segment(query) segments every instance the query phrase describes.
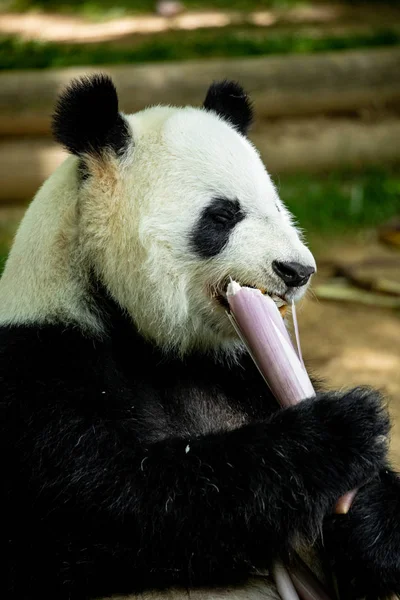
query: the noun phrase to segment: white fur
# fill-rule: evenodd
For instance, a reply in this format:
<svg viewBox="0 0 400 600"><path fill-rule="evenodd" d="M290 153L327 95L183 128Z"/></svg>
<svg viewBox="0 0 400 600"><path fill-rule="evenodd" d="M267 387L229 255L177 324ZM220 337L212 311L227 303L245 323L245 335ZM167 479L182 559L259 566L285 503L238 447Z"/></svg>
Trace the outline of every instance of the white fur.
<svg viewBox="0 0 400 600"><path fill-rule="evenodd" d="M101 330L101 322L90 310L86 301L85 283L89 266L94 268L113 296L130 315L141 332L162 347L183 353L196 346L206 350L234 350L238 344L224 311L211 295L218 285L230 276L242 283L264 288L270 292L283 293L283 283L272 271L272 260L295 261L315 266L311 253L302 242L255 149L250 142L217 116L202 109L186 108L156 107L126 117L132 132L133 144L121 160L110 155L101 159L88 158L88 163L92 176L79 186L76 173L78 159L71 157L55 172L38 192L20 227L0 284L0 323L44 322L57 319L74 322L93 330ZM247 217L237 225L226 248L215 258L202 260L188 250L189 236L203 208L216 196L239 200ZM295 300L304 292L303 288L294 294Z"/></svg>
<svg viewBox="0 0 400 600"><path fill-rule="evenodd" d="M76 175L77 159L72 157L66 160L44 184L27 210L19 228L2 277L0 281L0 323L14 324L53 321L55 317L69 321L81 322L95 329L97 321L85 308L81 300L83 295L80 275L78 270L74 271L77 225L78 184Z"/></svg>

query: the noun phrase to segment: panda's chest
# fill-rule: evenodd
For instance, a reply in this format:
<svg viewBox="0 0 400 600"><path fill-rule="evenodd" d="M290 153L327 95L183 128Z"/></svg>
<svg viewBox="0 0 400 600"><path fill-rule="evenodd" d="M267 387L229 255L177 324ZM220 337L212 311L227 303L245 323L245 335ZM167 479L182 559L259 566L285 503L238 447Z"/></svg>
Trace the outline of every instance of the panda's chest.
<svg viewBox="0 0 400 600"><path fill-rule="evenodd" d="M158 441L167 437L181 437L186 439L221 431L227 431L238 428L251 420L251 416L243 407L239 406L222 391L211 387L206 389L195 386L187 386L179 384L175 386L169 386L165 389L158 388L147 400L146 405L141 407L142 416L140 420L145 424L146 437L153 441Z"/></svg>
<svg viewBox="0 0 400 600"><path fill-rule="evenodd" d="M163 404L167 421L176 430L180 430L183 435L205 435L213 432L238 428L251 420L251 412L243 405L238 404L235 399L224 390L215 385L202 386L194 385L177 385L168 396L164 394Z"/></svg>
<svg viewBox="0 0 400 600"><path fill-rule="evenodd" d="M276 402L271 396L267 387L252 364L240 365L234 368L229 368L215 364L211 361L202 360L182 363L175 361L165 364L153 363L150 370L146 369L141 370L142 382L142 401L137 408L140 413L139 421L143 423L143 433L153 441L176 436L186 438L205 435L216 432L233 430L251 422L267 418L277 407Z"/></svg>

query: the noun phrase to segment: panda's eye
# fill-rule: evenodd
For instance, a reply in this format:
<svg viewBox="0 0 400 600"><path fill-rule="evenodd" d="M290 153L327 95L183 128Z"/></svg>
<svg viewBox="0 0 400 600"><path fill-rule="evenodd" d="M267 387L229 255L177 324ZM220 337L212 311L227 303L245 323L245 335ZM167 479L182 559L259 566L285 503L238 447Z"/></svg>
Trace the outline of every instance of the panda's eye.
<svg viewBox="0 0 400 600"><path fill-rule="evenodd" d="M228 243L230 236L237 224L245 218L245 214L241 208L239 201L237 199L219 198L214 198L209 205L204 208L190 235L190 246L196 253L203 258L209 258L216 255L223 250Z"/></svg>
<svg viewBox="0 0 400 600"><path fill-rule="evenodd" d="M211 219L216 223L225 224L231 223L230 222L235 219L235 212L231 210L227 209L224 209L220 208L220 209L216 211L211 213L210 215Z"/></svg>
<svg viewBox="0 0 400 600"><path fill-rule="evenodd" d="M203 214L208 216L210 223L219 224L217 225L233 226L243 218L243 214L239 202L236 200L230 200L223 198L216 198L206 209Z"/></svg>

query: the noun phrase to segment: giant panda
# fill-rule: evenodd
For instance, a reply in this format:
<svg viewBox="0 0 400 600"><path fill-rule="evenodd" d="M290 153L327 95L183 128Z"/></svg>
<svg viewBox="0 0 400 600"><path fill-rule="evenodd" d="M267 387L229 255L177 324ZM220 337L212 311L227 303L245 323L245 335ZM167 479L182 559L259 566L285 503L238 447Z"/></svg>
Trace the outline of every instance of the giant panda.
<svg viewBox="0 0 400 600"><path fill-rule="evenodd" d="M6 600L83 600L120 595L136 598L277 599L270 565L293 560L292 549L312 548L336 574L340 599L383 598L400 591L400 483L387 461L388 416L379 392L364 387L339 392L323 391L298 406L280 410L226 318L225 290L230 277L245 285L264 289L284 304L301 299L315 270L314 260L247 135L252 119L252 103L238 83L226 81L212 83L201 107L155 106L129 116L119 112L117 92L109 76L98 75L74 81L60 96L53 119L54 136L71 154L38 191L18 230L0 283L1 493L2 598ZM348 515L331 515L338 496L357 487L358 492Z"/></svg>

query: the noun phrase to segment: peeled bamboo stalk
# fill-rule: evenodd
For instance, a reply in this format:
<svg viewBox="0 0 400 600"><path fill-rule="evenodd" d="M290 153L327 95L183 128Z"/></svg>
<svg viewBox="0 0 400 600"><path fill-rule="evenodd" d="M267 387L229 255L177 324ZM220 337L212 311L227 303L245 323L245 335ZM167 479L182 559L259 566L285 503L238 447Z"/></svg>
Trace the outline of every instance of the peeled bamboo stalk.
<svg viewBox="0 0 400 600"><path fill-rule="evenodd" d="M277 306L273 299L257 289L242 287L232 280L227 289L227 298L231 312L228 315L232 324L246 346L262 376L279 402L284 407L294 405L303 400L315 396L315 392L302 360L295 307L293 306L293 314L298 351L297 355ZM309 573L305 576L301 570L288 571L282 563L275 563L272 568L278 591L284 600L330 600L320 583ZM355 490L346 494L339 499L334 509L337 514L344 514L348 512L356 494Z"/></svg>

